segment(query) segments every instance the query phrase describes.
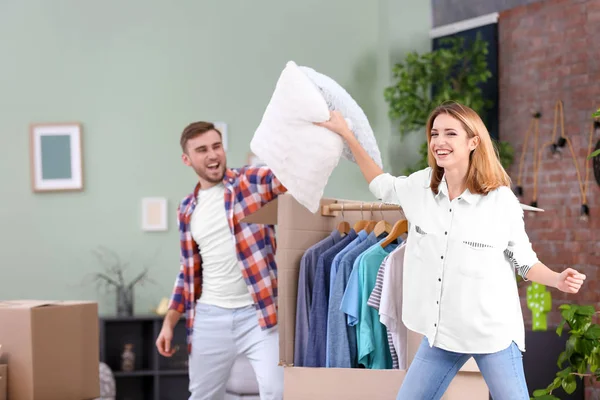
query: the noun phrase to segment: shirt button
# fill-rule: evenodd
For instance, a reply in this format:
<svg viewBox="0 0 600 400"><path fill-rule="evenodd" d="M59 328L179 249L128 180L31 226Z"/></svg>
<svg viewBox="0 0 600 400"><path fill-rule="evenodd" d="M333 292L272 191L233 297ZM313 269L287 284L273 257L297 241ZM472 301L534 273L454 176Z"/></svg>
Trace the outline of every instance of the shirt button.
<svg viewBox="0 0 600 400"><path fill-rule="evenodd" d="M437 325L438 324L434 323L434 327L437 327Z"/></svg>
<svg viewBox="0 0 600 400"><path fill-rule="evenodd" d="M441 282L441 278L438 278L438 281Z"/></svg>
<svg viewBox="0 0 600 400"><path fill-rule="evenodd" d="M453 209L449 209L449 212L453 211L451 210Z"/></svg>
<svg viewBox="0 0 600 400"><path fill-rule="evenodd" d="M441 256L441 260L442 259L445 257Z"/></svg>
<svg viewBox="0 0 600 400"><path fill-rule="evenodd" d="M436 304L439 304L439 301L436 301Z"/></svg>
<svg viewBox="0 0 600 400"><path fill-rule="evenodd" d="M447 235L447 231L443 234Z"/></svg>

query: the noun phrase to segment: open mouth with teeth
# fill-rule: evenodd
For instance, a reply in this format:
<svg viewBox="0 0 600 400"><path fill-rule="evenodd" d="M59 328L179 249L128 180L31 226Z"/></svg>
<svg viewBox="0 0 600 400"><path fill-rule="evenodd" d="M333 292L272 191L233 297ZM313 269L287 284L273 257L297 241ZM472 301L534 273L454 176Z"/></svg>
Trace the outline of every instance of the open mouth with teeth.
<svg viewBox="0 0 600 400"><path fill-rule="evenodd" d="M207 169L210 171L218 171L220 166L220 163L212 163L207 165Z"/></svg>
<svg viewBox="0 0 600 400"><path fill-rule="evenodd" d="M435 152L438 157L444 157L448 155L453 152L450 150L443 149L439 149Z"/></svg>

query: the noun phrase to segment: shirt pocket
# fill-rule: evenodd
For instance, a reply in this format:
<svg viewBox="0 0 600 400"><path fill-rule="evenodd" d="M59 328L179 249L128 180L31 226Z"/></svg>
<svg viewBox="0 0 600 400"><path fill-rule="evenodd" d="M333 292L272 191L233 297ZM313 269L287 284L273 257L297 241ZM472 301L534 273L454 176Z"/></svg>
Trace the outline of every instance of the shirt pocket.
<svg viewBox="0 0 600 400"><path fill-rule="evenodd" d="M458 270L462 275L473 278L480 279L490 275L490 270L496 262L498 255L502 253L497 245L490 241L483 240L479 239L475 240L467 240L462 241L460 244L461 254L459 254L460 259L458 263Z"/></svg>
<svg viewBox="0 0 600 400"><path fill-rule="evenodd" d="M431 242L433 235L429 231L429 230L421 225L413 224L410 229L409 233L408 244L412 247L411 252L413 257L423 262L425 261L425 257L431 249L430 250Z"/></svg>

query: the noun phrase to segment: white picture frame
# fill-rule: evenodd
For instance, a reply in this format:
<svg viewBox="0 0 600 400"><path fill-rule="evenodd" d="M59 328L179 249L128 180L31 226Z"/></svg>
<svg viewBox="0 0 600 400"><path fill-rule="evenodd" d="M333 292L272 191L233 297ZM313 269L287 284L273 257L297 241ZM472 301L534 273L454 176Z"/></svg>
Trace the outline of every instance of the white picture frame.
<svg viewBox="0 0 600 400"><path fill-rule="evenodd" d="M167 199L160 197L147 197L142 199L142 230L150 232L165 231L168 229L167 212Z"/></svg>
<svg viewBox="0 0 600 400"><path fill-rule="evenodd" d="M223 149L228 152L228 130L227 123L220 121L216 121L218 122L213 122L213 124L218 131L221 132Z"/></svg>
<svg viewBox="0 0 600 400"><path fill-rule="evenodd" d="M37 192L80 191L84 188L83 179L82 131L80 123L38 123L30 125L30 145L31 179L32 191Z"/></svg>

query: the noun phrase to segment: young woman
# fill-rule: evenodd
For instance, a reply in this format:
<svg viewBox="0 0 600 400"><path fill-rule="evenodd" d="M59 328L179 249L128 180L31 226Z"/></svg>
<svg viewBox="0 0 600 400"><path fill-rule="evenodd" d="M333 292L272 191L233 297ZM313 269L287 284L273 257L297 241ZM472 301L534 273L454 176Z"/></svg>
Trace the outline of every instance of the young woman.
<svg viewBox="0 0 600 400"><path fill-rule="evenodd" d="M397 400L421 400L440 399L459 369L470 357L474 357L494 399L529 399L522 363L525 331L515 276L515 270L525 279L556 288L567 293L577 293L586 277L570 267L560 273L552 271L538 260L525 231L522 207L510 188L510 179L499 161L487 130L481 119L472 109L456 103L438 106L431 114L427 123L428 163L430 167L407 176L395 177L381 170L363 149L338 112L332 112L329 121L319 124L340 135L349 145L372 193L384 202L398 204L402 207L410 226L405 257L402 318L407 328L424 335L424 339L408 371L398 395Z"/></svg>

